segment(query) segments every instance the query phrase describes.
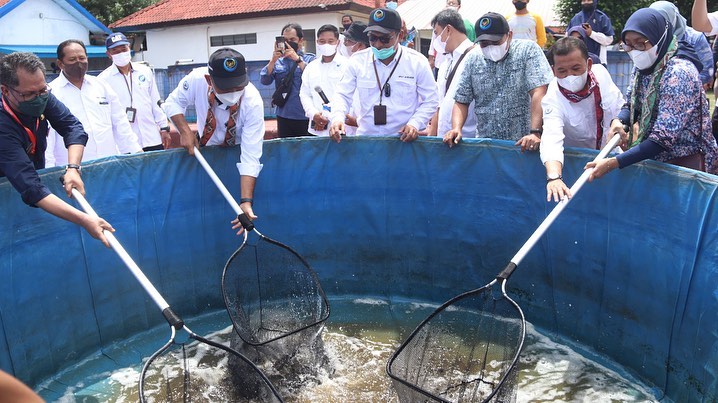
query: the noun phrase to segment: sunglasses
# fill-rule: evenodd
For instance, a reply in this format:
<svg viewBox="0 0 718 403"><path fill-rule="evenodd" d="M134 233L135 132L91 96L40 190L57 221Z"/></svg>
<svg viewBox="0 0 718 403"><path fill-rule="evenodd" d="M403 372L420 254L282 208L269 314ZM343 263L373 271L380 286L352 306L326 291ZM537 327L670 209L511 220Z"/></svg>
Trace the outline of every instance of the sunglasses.
<svg viewBox="0 0 718 403"><path fill-rule="evenodd" d="M379 41L385 45L390 43L393 38L393 34L392 36L377 36L369 33L368 38L370 43L373 43Z"/></svg>

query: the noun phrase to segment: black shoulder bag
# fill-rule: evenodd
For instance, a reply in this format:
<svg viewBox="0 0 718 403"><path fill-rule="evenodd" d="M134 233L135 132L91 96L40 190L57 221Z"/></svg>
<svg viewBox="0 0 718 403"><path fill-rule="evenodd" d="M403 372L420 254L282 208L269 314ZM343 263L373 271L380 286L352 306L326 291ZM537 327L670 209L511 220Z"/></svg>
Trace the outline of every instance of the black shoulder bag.
<svg viewBox="0 0 718 403"><path fill-rule="evenodd" d="M296 69L299 63L295 63L290 70L288 75L279 83L277 84L275 92L272 95L272 104L276 106L281 107L285 105L288 99L292 89L293 83L293 76Z"/></svg>

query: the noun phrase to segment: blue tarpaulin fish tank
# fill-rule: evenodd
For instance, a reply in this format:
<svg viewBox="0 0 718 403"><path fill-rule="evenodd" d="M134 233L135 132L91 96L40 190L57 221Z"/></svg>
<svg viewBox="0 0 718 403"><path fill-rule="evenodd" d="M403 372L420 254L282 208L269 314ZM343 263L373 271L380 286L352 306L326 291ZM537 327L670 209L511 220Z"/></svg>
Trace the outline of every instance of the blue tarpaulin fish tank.
<svg viewBox="0 0 718 403"><path fill-rule="evenodd" d="M509 142L482 139L468 140L451 150L435 138L405 144L394 138L349 138L339 144L323 139L276 140L264 142L263 169L256 184L254 209L262 232L293 247L311 263L333 305L332 318L348 327L382 321L384 328L416 326L425 315L406 314L407 300L437 305L456 295L486 284L500 271L555 205L546 202L545 172L536 153L522 153ZM508 283L508 292L521 305L528 321L552 337L580 345L584 354L619 366L626 376L645 385L655 400L682 402L712 402L718 400L718 211L715 176L653 162L645 162L613 173L584 187L522 263ZM7 180L1 180L0 263L0 367L35 388L46 400L59 400L70 381L57 375L88 359L98 373L138 363L158 346L161 335L146 348L118 348L137 335L166 325L159 311L114 253L76 226L24 205ZM116 236L167 300L184 318L202 317L224 309L220 287L221 268L241 241L229 227L234 213L196 161L182 149L101 159L85 165L83 173L88 199L98 213L117 229ZM204 155L237 198L239 182L236 168L240 148L205 148ZM564 177L567 185L576 180L594 151L568 149ZM40 175L54 193L66 199L59 183L60 169L48 169ZM359 312L341 301L370 301Z"/></svg>

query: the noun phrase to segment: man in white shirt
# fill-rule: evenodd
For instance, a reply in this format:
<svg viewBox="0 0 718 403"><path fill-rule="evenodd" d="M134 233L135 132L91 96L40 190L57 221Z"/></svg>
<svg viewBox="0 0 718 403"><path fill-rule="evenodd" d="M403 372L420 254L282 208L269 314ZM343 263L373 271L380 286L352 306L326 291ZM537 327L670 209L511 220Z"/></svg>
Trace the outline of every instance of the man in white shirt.
<svg viewBox="0 0 718 403"><path fill-rule="evenodd" d="M424 129L438 106L437 88L427 60L422 54L400 45L399 33L401 29L401 18L396 11L388 9L376 9L371 12L367 29L369 40L371 47L356 53L349 60L343 77L336 89L336 100L332 107L332 122L330 132L332 138L339 142L345 131L345 119L355 93L358 92L361 103L354 106L354 113L357 117L358 128L357 135L387 136L399 136L402 141L412 141L417 138L419 129Z"/></svg>
<svg viewBox="0 0 718 403"><path fill-rule="evenodd" d="M120 102L125 109L128 120L137 136L144 151L152 151L170 148L171 140L167 118L158 103L160 99L152 70L145 65L131 63L130 43L123 33L114 33L106 39L107 55L114 63L97 76L107 83L117 94Z"/></svg>
<svg viewBox="0 0 718 403"><path fill-rule="evenodd" d="M240 144L240 161L237 165L240 176L240 188L241 192L240 207L251 220L257 219L252 210L253 196L256 179L262 168L260 161L265 130L263 102L258 90L249 82L244 56L231 48L220 48L209 57L208 66L195 69L181 80L177 88L171 93L162 107L180 133L182 146L187 149L190 155L194 155L194 147L218 145L228 147ZM194 106L197 113L197 126L199 137L190 129L184 114L188 106Z"/></svg>
<svg viewBox="0 0 718 403"><path fill-rule="evenodd" d="M121 105L116 93L104 82L93 76L87 75L88 63L85 46L80 40L66 40L57 47L57 65L63 72L49 84L54 95L79 119L89 137L84 152L82 161L90 160L114 155L141 152L142 149L135 134L129 124L125 110ZM48 136L46 155L46 167L67 165L67 154L61 137L55 130L51 130Z"/></svg>
<svg viewBox="0 0 718 403"><path fill-rule="evenodd" d="M320 27L317 32L317 58L308 64L303 72L300 93L300 100L306 115L310 122L308 132L313 135L320 136L329 136L329 121L332 101L335 97L335 87L341 78L346 58L338 53L339 37L338 29L334 25L327 24Z"/></svg>
<svg viewBox="0 0 718 403"><path fill-rule="evenodd" d="M451 116L455 95L459 80L463 72L468 53L474 50L474 45L467 37L464 25L461 16L456 10L446 9L437 14L431 21L436 44L445 56L440 66L437 81L440 101L439 108L432 121L429 136L443 135L451 129ZM476 136L476 118L474 114L474 102L470 103L467 119L462 129L462 137L471 138Z"/></svg>
<svg viewBox="0 0 718 403"><path fill-rule="evenodd" d="M543 118L543 133L540 146L540 155L547 174L547 202L552 198L558 203L563 197L571 197L570 191L562 179L563 154L564 146L601 149L609 139L612 120L617 116L625 102L623 95L613 82L606 68L599 64L593 64L585 44L582 40L570 36L559 40L552 46L549 57L552 62L555 79L550 82L546 95L542 98Z"/></svg>

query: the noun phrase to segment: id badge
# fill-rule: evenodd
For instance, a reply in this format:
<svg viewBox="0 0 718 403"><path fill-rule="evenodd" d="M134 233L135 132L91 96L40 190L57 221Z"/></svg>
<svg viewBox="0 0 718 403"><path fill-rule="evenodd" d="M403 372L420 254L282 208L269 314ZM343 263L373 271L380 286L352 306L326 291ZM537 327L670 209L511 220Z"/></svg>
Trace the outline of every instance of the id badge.
<svg viewBox="0 0 718 403"><path fill-rule="evenodd" d="M387 123L387 119L386 121L387 116L386 105L376 105L373 107L374 117L374 124L377 125L386 125Z"/></svg>
<svg viewBox="0 0 718 403"><path fill-rule="evenodd" d="M130 123L134 123L135 122L136 112L137 111L136 109L131 107L127 107L126 110L126 112L127 118Z"/></svg>

